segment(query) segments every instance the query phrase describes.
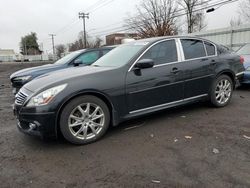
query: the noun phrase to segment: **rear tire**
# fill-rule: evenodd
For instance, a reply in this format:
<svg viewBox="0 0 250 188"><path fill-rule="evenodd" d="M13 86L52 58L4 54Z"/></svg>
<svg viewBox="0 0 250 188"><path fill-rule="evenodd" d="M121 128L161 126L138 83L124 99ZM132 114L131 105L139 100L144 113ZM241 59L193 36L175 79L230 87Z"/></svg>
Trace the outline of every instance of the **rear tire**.
<svg viewBox="0 0 250 188"><path fill-rule="evenodd" d="M210 94L210 101L213 106L218 107L223 107L229 104L231 100L234 88L232 79L228 76L226 75L222 75L215 79L215 80L212 86Z"/></svg>
<svg viewBox="0 0 250 188"><path fill-rule="evenodd" d="M62 111L60 118L60 129L65 139L71 143L80 145L94 142L101 138L104 135L108 128L110 123L110 113L108 108L106 104L100 99L94 96L87 95L85 96L77 97L71 101L66 105Z"/></svg>

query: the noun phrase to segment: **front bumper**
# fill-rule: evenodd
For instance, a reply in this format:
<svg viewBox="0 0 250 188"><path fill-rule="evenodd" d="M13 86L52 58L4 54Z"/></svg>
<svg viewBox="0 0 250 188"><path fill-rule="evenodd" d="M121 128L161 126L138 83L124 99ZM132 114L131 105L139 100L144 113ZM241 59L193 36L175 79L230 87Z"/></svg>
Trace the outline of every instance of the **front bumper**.
<svg viewBox="0 0 250 188"><path fill-rule="evenodd" d="M14 116L15 115L17 119L17 126L20 131L26 134L34 136L37 136L43 139L50 138L55 138L57 137L56 124L56 115L54 112L38 113L30 109L27 111L21 107L17 105L13 105Z"/></svg>

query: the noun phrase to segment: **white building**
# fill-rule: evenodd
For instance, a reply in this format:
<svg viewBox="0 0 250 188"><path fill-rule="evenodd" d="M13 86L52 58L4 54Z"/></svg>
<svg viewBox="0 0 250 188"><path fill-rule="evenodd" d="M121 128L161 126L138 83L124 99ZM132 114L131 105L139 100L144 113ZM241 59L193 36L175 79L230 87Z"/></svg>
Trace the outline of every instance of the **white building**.
<svg viewBox="0 0 250 188"><path fill-rule="evenodd" d="M215 30L211 30L194 33L190 34L192 35L210 40L218 44L220 44L228 47L231 49L236 50L238 49L245 44L246 44L250 43L250 24L246 25L244 25L233 27L224 28Z"/></svg>
<svg viewBox="0 0 250 188"><path fill-rule="evenodd" d="M0 62L11 62L15 61L16 57L16 55L14 51L15 50L9 49L0 49Z"/></svg>

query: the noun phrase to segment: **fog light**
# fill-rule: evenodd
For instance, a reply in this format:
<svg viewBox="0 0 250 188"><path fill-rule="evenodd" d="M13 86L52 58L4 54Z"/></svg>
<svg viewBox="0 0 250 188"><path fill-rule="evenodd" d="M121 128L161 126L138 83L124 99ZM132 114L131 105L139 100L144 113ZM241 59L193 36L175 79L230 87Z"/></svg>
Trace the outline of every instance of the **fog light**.
<svg viewBox="0 0 250 188"><path fill-rule="evenodd" d="M37 125L33 123L29 123L29 126L30 130L33 130L37 128Z"/></svg>

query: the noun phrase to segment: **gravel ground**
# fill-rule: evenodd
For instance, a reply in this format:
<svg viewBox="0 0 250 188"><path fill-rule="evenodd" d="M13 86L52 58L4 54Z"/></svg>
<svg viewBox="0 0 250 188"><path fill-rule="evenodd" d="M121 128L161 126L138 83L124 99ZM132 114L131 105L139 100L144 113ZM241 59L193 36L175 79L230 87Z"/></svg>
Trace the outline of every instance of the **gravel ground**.
<svg viewBox="0 0 250 188"><path fill-rule="evenodd" d="M195 104L168 110L142 118L127 122L115 128L111 128L103 139L95 143L83 146L73 146L62 139L45 142L35 138L24 135L17 130L15 118L12 113L11 105L13 101L10 84L8 78L11 73L19 69L30 66L35 64L25 63L27 64L0 64L0 168L0 187L116 187L228 187L250 187L250 107L250 87L235 91L231 104L225 108L215 109L203 103Z"/></svg>

